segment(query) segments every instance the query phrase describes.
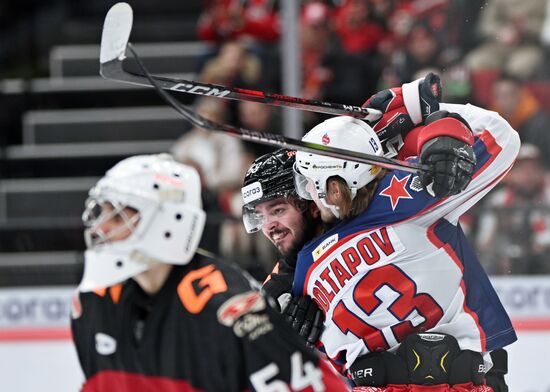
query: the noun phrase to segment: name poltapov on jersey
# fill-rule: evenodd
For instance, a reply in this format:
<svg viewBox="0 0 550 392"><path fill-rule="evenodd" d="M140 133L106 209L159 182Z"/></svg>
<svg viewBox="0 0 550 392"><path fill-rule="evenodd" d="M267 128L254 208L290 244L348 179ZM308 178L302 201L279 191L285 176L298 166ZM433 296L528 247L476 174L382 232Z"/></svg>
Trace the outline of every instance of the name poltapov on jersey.
<svg viewBox="0 0 550 392"><path fill-rule="evenodd" d="M519 149L519 136L498 114L470 105L441 104L441 109L458 113L467 120L474 132L477 163L473 180L462 193L443 199L435 198L419 187L415 176L403 171L391 171L382 179L367 209L358 216L335 227L306 245L298 255L294 284L294 294L309 294L325 312L325 329L321 337L321 342L329 357L338 365L350 366L358 356L381 350L391 350L412 333L429 331L447 333L456 337L461 348L479 352L497 349L512 343L516 338L511 322L458 223L459 217L496 184L512 166Z"/></svg>

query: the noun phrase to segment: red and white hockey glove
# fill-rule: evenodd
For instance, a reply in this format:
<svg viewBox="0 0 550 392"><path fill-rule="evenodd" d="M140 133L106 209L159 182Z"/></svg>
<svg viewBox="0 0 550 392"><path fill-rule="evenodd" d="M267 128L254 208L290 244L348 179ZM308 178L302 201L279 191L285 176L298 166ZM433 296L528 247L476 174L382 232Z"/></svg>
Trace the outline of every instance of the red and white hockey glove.
<svg viewBox="0 0 550 392"><path fill-rule="evenodd" d="M362 106L379 110L384 114L380 119L369 123L377 133L383 145L385 155L389 157L395 157L403 145L403 141L408 133L417 126L423 123L430 114L438 110L441 101L442 89L439 76L430 72L426 77L404 84L400 87L380 91L369 98Z"/></svg>

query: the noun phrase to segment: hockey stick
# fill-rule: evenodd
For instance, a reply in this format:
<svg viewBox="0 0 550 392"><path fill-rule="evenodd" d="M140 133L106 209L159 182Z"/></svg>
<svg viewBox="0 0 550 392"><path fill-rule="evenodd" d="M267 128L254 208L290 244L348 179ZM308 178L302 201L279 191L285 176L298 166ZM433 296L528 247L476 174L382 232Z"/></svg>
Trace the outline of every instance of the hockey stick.
<svg viewBox="0 0 550 392"><path fill-rule="evenodd" d="M362 163L370 164L382 167L390 170L397 169L415 173L423 171L431 171L428 166L384 157L346 150L284 137L280 135L249 130L244 128L236 127L226 124L215 123L201 116L197 113L183 105L159 86L154 78L149 74L141 60L130 43L128 48L137 62L139 67L144 74L163 99L187 120L196 126L215 131L228 133L244 140L281 148L287 148L342 159L347 159Z"/></svg>
<svg viewBox="0 0 550 392"><path fill-rule="evenodd" d="M223 86L167 77L151 76L162 89L214 97L263 103L277 106L288 107L321 113L336 115L346 115L372 122L378 120L383 114L378 110L349 105L325 102L318 100L312 100L276 94L272 94L260 91ZM104 78L136 85L152 87L150 80L144 75L134 73L124 70L122 66L132 26L133 15L131 7L125 3L116 3L107 14L106 21L110 19L109 23L116 26L105 34L105 26L101 44L100 65L100 73Z"/></svg>
<svg viewBox="0 0 550 392"><path fill-rule="evenodd" d="M126 37L124 45L132 54L144 76L157 91L162 98L188 121L197 126L214 131L227 133L244 140L280 148L287 148L342 159L347 159L361 163L371 164L392 170L396 169L414 173L431 171L428 166L394 159L351 151L284 137L280 135L249 130L225 124L221 124L210 121L183 105L163 89L154 77L150 75L140 58ZM119 27L120 18L109 19L113 10L117 11L116 7L126 7L127 3L117 3L107 14L103 31L103 37Z"/></svg>

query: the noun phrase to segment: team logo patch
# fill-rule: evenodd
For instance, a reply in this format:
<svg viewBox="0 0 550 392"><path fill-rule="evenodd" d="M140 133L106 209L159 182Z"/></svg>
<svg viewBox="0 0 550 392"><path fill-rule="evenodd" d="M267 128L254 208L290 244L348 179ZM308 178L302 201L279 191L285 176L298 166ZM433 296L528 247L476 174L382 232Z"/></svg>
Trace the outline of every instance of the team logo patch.
<svg viewBox="0 0 550 392"><path fill-rule="evenodd" d="M324 145L328 145L330 143L330 139L328 135L328 134L325 133L322 138L322 142Z"/></svg>
<svg viewBox="0 0 550 392"><path fill-rule="evenodd" d="M102 333L95 333L95 344L96 350L99 354L104 355L108 355L112 354L116 351L117 345L116 340L112 337L106 334Z"/></svg>
<svg viewBox="0 0 550 392"><path fill-rule="evenodd" d="M434 333L419 333L418 336L422 339L428 341L440 341L444 339L445 337L445 335Z"/></svg>
<svg viewBox="0 0 550 392"><path fill-rule="evenodd" d="M312 253L313 260L315 261L320 258L323 254L335 244L338 242L338 234L334 234L323 241Z"/></svg>
<svg viewBox="0 0 550 392"><path fill-rule="evenodd" d="M263 310L267 307L264 299L258 292L250 291L245 293L239 294L229 299L221 305L217 312L217 317L220 323L229 327L234 325L239 318L246 314Z"/></svg>
<svg viewBox="0 0 550 392"><path fill-rule="evenodd" d="M410 174L400 180L393 174L390 185L381 191L379 195L387 197L390 199L392 210L395 210L401 198L402 199L414 199L407 190L406 185L411 175Z"/></svg>
<svg viewBox="0 0 550 392"><path fill-rule="evenodd" d="M409 187L411 188L409 189L416 191L414 192L419 192L423 190L423 187L419 176L414 176Z"/></svg>
<svg viewBox="0 0 550 392"><path fill-rule="evenodd" d="M263 195L263 190L262 186L260 182L255 182L253 183L248 185L242 188L241 190L244 203L246 204L259 199L264 196Z"/></svg>

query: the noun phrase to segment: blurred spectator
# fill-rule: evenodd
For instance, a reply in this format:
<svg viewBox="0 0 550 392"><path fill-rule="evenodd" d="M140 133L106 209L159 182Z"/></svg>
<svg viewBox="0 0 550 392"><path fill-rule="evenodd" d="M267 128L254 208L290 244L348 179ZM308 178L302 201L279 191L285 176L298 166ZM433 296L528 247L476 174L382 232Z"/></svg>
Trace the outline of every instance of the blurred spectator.
<svg viewBox="0 0 550 392"><path fill-rule="evenodd" d="M543 151L550 151L550 130L547 125L550 124L550 115L542 110L537 100L531 92L523 85L521 81L513 77L508 77L504 76L495 82L492 89L492 98L489 105L490 109L498 112L517 130L523 143L529 143L537 146ZM546 168L550 168L550 158L549 154L545 154L542 158Z"/></svg>
<svg viewBox="0 0 550 392"><path fill-rule="evenodd" d="M207 231L203 238L204 246L208 249L219 253L227 258L236 262L261 280L272 266L261 264L258 259L269 263L276 258L270 253L272 247L261 234L253 238L245 232L241 219L242 207L242 197L240 191L245 172L255 157L245 151L243 144L239 139L225 134L194 127L177 141L172 148L171 152L178 161L194 166L199 172L203 187L203 200L205 210L209 213ZM201 97L195 102L195 111L209 120L216 122L225 122L227 112L225 102L217 98Z"/></svg>
<svg viewBox="0 0 550 392"><path fill-rule="evenodd" d="M244 151L242 142L237 138L218 132L214 132L197 127L193 127L190 131L183 135L173 146L171 152L176 160L193 166L197 168L204 186L211 190L216 191L225 188L234 188L240 186L244 164ZM223 101L217 98L200 97L195 104L195 111L211 121L224 123L226 116L226 109Z"/></svg>
<svg viewBox="0 0 550 392"><path fill-rule="evenodd" d="M450 27L455 25L455 15L449 16L449 10L453 0L369 0L374 19L392 33L392 45L387 47L387 54L391 54L396 49L404 46L412 29L417 23L422 22L429 26L439 37L440 41L445 42L446 46L451 44L448 36L451 36ZM388 46L384 43L384 47Z"/></svg>
<svg viewBox="0 0 550 392"><path fill-rule="evenodd" d="M386 37L387 33L381 24L376 21L373 16L372 7L369 3L369 0L347 0L341 6L337 8L335 19L335 30L339 37L345 52L352 54L373 54L377 51L378 45Z"/></svg>
<svg viewBox="0 0 550 392"><path fill-rule="evenodd" d="M525 144L521 147L516 163L507 176L503 187L489 195L479 222L477 241L479 255L488 272L496 274L519 274L550 273L550 186L547 175L540 160L540 151L535 145Z"/></svg>
<svg viewBox="0 0 550 392"><path fill-rule="evenodd" d="M200 80L206 83L221 84L227 86L235 86L252 85L260 79L262 70L260 60L254 55L248 53L243 45L236 41L229 41L222 46L217 56L208 61L201 73Z"/></svg>
<svg viewBox="0 0 550 392"><path fill-rule="evenodd" d="M393 69L398 79L398 84L404 83L413 80L414 75L420 70L433 67L443 69L446 65L446 61L442 55L444 46L440 39L440 37L426 21L418 21L411 29L406 41L403 51L394 54L393 63Z"/></svg>
<svg viewBox="0 0 550 392"><path fill-rule="evenodd" d="M281 121L279 116L275 107L267 104L248 101L240 101L238 105L238 112L239 120L242 126L249 129L265 132L269 131L276 133L280 129Z"/></svg>
<svg viewBox="0 0 550 392"><path fill-rule="evenodd" d="M448 41L453 45L457 46L463 54L469 51L479 42L476 26L478 26L481 12L488 0L450 0L446 12L447 16L446 21L446 28L448 36Z"/></svg>
<svg viewBox="0 0 550 392"><path fill-rule="evenodd" d="M257 131L273 133L281 133L282 124L278 109L272 106L266 104L247 101L240 101L237 108L239 124L244 128ZM275 149L276 148L254 143L246 143L246 147L256 156L263 155Z"/></svg>
<svg viewBox="0 0 550 392"><path fill-rule="evenodd" d="M499 70L524 80L533 77L538 67L542 64L543 56L540 39L546 12L546 0L530 0L526 1L506 0L490 0L482 11L478 26L479 31L485 42L472 51L466 58L466 63L473 72L489 69Z"/></svg>
<svg viewBox="0 0 550 392"><path fill-rule="evenodd" d="M241 39L252 40L256 43L260 42L267 43L271 43L277 41L279 37L279 25L277 12L275 6L275 0L210 0L205 2L205 9L199 19L197 30L197 34L200 39L220 43L230 40Z"/></svg>
<svg viewBox="0 0 550 392"><path fill-rule="evenodd" d="M379 75L379 71L374 64L370 62L368 57L354 55L343 52L334 31L332 9L321 1L314 1L306 4L301 13L300 33L301 37L303 74L303 88L302 97L310 99L320 99L335 102L359 105L376 90Z"/></svg>
<svg viewBox="0 0 550 392"><path fill-rule="evenodd" d="M312 99L321 99L323 86L332 76L331 70L325 68L321 66L322 59L329 51L333 43L329 42L334 39L330 25L330 8L321 2L317 1L305 4L300 19L300 34L302 55L303 75L303 88L302 97Z"/></svg>

